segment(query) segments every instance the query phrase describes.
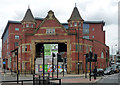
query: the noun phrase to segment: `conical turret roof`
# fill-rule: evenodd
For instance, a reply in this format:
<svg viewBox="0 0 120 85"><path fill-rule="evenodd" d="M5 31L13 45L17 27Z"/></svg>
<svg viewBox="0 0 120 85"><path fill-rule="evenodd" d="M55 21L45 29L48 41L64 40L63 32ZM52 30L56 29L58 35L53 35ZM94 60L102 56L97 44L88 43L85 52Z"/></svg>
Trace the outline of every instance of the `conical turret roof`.
<svg viewBox="0 0 120 85"><path fill-rule="evenodd" d="M69 20L67 21L72 21L70 20L75 21L84 21L80 15L78 10L77 7L74 7L73 11Z"/></svg>
<svg viewBox="0 0 120 85"><path fill-rule="evenodd" d="M29 7L22 21L23 22L35 22L35 20L31 11Z"/></svg>

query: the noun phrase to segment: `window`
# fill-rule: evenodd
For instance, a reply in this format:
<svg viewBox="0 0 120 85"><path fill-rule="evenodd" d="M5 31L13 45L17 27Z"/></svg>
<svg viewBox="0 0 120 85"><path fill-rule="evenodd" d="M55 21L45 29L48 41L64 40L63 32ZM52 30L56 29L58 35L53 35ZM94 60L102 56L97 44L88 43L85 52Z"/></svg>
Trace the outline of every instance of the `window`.
<svg viewBox="0 0 120 85"><path fill-rule="evenodd" d="M79 23L79 27L81 27L81 23Z"/></svg>
<svg viewBox="0 0 120 85"><path fill-rule="evenodd" d="M77 52L79 48L79 51L82 51L83 47L83 45L76 45L76 50Z"/></svg>
<svg viewBox="0 0 120 85"><path fill-rule="evenodd" d="M27 51L27 46L25 44L25 51Z"/></svg>
<svg viewBox="0 0 120 85"><path fill-rule="evenodd" d="M83 46L81 44L79 47L80 51L82 51Z"/></svg>
<svg viewBox="0 0 120 85"><path fill-rule="evenodd" d="M55 29L46 29L46 34L55 34Z"/></svg>
<svg viewBox="0 0 120 85"><path fill-rule="evenodd" d="M18 42L15 42L15 46L18 46Z"/></svg>
<svg viewBox="0 0 120 85"><path fill-rule="evenodd" d="M7 57L9 55L7 51Z"/></svg>
<svg viewBox="0 0 120 85"><path fill-rule="evenodd" d="M83 34L89 34L89 24L83 24Z"/></svg>
<svg viewBox="0 0 120 85"><path fill-rule="evenodd" d="M89 39L89 36L82 36L84 37L82 38Z"/></svg>
<svg viewBox="0 0 120 85"><path fill-rule="evenodd" d="M101 58L104 58L104 54L105 53L101 52Z"/></svg>
<svg viewBox="0 0 120 85"><path fill-rule="evenodd" d="M75 22L74 24L75 28L77 26L77 22Z"/></svg>
<svg viewBox="0 0 120 85"><path fill-rule="evenodd" d="M94 31L94 28L92 28L92 31Z"/></svg>
<svg viewBox="0 0 120 85"><path fill-rule="evenodd" d="M29 24L26 24L26 28L30 27L29 26Z"/></svg>
<svg viewBox="0 0 120 85"><path fill-rule="evenodd" d="M19 28L15 28L15 31L19 31Z"/></svg>
<svg viewBox="0 0 120 85"><path fill-rule="evenodd" d="M31 28L33 28L33 24L31 24Z"/></svg>
<svg viewBox="0 0 120 85"><path fill-rule="evenodd" d="M15 39L19 39L19 35L15 35Z"/></svg>
<svg viewBox="0 0 120 85"><path fill-rule="evenodd" d="M22 52L24 52L24 44L22 47Z"/></svg>
<svg viewBox="0 0 120 85"><path fill-rule="evenodd" d="M92 47L90 47L90 52L92 52Z"/></svg>
<svg viewBox="0 0 120 85"><path fill-rule="evenodd" d="M8 43L7 45L7 51L8 49Z"/></svg>
<svg viewBox="0 0 120 85"><path fill-rule="evenodd" d="M94 36L91 37L94 38Z"/></svg>
<svg viewBox="0 0 120 85"><path fill-rule="evenodd" d="M72 27L72 23L71 22L70 27Z"/></svg>
<svg viewBox="0 0 120 85"><path fill-rule="evenodd" d="M86 53L90 52L88 50L88 46L86 46Z"/></svg>
<svg viewBox="0 0 120 85"><path fill-rule="evenodd" d="M27 45L23 45L22 48L22 52L28 51L27 50Z"/></svg>

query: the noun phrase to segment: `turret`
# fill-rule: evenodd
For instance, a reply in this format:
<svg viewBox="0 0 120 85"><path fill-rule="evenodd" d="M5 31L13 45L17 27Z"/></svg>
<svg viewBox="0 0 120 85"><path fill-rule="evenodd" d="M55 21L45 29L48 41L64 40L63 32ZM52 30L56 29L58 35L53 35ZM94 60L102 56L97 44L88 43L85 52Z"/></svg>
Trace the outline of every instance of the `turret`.
<svg viewBox="0 0 120 85"><path fill-rule="evenodd" d="M71 15L71 16L68 21L69 25L68 24L69 28L77 28L83 26L80 24L82 24L84 20L82 18L80 15L80 14L76 6L75 6Z"/></svg>
<svg viewBox="0 0 120 85"><path fill-rule="evenodd" d="M32 29L36 28L36 22L30 9L31 8L28 8L26 13L22 21L21 22L23 26L23 30L25 31L29 29L30 29L34 28Z"/></svg>

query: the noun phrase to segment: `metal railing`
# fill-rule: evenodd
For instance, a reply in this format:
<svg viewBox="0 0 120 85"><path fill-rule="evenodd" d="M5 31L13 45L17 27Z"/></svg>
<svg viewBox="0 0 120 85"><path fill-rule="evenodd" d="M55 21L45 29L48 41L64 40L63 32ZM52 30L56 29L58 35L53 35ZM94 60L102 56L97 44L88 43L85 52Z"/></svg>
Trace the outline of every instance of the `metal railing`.
<svg viewBox="0 0 120 85"><path fill-rule="evenodd" d="M44 76L44 79L43 76L37 75L39 74L35 74L34 73L33 78L32 80L21 80L7 81L2 81L2 83L9 83L14 82L19 83L20 81L21 85L25 84L23 83L26 82L33 81L33 85L34 85L38 84L36 85L40 84L38 85L42 84L45 85L43 84L52 85L50 84L54 85L53 84L51 81L59 80L58 81L60 82L58 83L53 83L56 85L61 85L61 79L55 78L50 77L48 73L48 76ZM36 77L35 78L35 76L36 76Z"/></svg>

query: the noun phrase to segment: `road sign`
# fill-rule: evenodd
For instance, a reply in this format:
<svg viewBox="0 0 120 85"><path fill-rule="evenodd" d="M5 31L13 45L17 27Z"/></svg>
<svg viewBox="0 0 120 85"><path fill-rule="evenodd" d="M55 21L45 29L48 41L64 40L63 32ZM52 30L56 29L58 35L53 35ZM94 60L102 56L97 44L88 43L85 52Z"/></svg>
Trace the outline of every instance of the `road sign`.
<svg viewBox="0 0 120 85"><path fill-rule="evenodd" d="M6 64L5 60L3 63L4 64Z"/></svg>

